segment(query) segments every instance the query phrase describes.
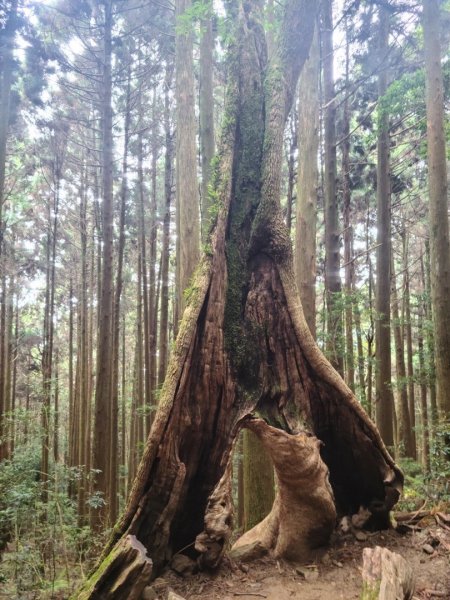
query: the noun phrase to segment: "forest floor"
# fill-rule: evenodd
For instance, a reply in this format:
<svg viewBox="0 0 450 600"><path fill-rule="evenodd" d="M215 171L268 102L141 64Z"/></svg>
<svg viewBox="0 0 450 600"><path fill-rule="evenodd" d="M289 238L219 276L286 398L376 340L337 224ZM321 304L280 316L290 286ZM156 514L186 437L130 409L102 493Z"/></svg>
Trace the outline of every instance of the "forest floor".
<svg viewBox="0 0 450 600"><path fill-rule="evenodd" d="M415 600L432 600L436 598L450 599L450 527L442 522L438 525L434 517L429 516L416 525L402 526L403 534L394 530L372 533L360 531L357 535L361 540L357 540L352 532L337 534L326 554L312 564L298 565L266 558L245 564L232 563L228 560L215 575L197 574L183 579L170 570L161 580L156 580L155 593L147 597L165 600L168 587L187 600L255 600L259 598L270 600L356 600L361 597L362 585L361 573L363 547L381 546L401 555L412 566L416 579Z"/></svg>
<svg viewBox="0 0 450 600"><path fill-rule="evenodd" d="M167 600L170 589L185 600L257 600L261 598L269 600L360 600L362 588L362 554L365 547L381 546L401 555L411 565L416 578L416 589L413 600L450 599L450 513L448 504L442 513L437 510L411 512L412 518L401 523L399 529L373 533L351 528L345 533L336 533L328 550L310 564L302 565L266 558L246 563L233 562L227 557L215 574L198 573L183 577L169 569L145 590L141 600ZM66 600L70 595L68 588L48 590L38 589L18 590L12 579L0 577L0 600ZM74 592L80 581L72 579L70 592ZM21 570L20 560L15 569ZM7 560L9 552L2 558Z"/></svg>

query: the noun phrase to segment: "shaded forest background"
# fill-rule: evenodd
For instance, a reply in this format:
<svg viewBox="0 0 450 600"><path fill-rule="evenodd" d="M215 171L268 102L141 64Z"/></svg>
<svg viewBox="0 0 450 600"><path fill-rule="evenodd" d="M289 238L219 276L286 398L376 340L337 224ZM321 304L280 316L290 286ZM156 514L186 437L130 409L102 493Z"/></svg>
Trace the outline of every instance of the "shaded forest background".
<svg viewBox="0 0 450 600"><path fill-rule="evenodd" d="M124 506L154 414L181 314L193 291L190 281L200 254L210 252L208 234L219 208L209 183L224 109L227 74L226 53L231 27L223 7L206 2L115 0L77 2L12 0L0 5L0 295L0 547L4 551L0 576L16 596L38 589L45 595L76 586ZM445 384L450 372L450 291L446 149L448 153L449 2L372 2L323 0L310 56L303 71L285 133L283 195L285 217L293 241L297 282L310 329L321 347L376 422L386 444L401 461L408 476L405 503L413 509L418 498L436 503L449 497L449 443L450 390ZM244 434L235 453L234 478L238 528L248 529L270 511L274 490L272 468L249 432ZM279 6L268 0L264 20L269 54L277 34Z"/></svg>

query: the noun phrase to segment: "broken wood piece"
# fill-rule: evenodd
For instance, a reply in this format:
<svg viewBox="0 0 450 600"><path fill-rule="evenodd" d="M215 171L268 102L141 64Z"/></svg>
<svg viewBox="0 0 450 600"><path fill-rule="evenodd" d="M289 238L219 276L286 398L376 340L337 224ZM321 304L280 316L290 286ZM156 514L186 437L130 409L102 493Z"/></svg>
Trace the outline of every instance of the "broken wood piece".
<svg viewBox="0 0 450 600"><path fill-rule="evenodd" d="M414 594L415 584L413 572L411 566L400 555L379 546L373 548L364 548L363 553L363 566L362 570L363 586L363 590L361 600L374 600L375 597L379 600L411 600Z"/></svg>
<svg viewBox="0 0 450 600"><path fill-rule="evenodd" d="M128 535L117 543L109 558L110 564L110 569L104 571L97 579L95 571L91 577L92 584L88 581L79 599L89 598L93 600L101 600L106 597L110 600L119 600L123 598L130 600L139 600L151 577L153 565L152 561L147 555L147 551L143 544L133 535Z"/></svg>

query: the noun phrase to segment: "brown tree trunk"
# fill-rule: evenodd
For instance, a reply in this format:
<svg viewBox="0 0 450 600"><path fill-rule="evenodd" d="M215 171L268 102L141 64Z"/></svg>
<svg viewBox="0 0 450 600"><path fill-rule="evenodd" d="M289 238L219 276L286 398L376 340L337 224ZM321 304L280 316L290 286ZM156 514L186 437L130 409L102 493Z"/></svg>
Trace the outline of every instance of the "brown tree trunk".
<svg viewBox="0 0 450 600"><path fill-rule="evenodd" d="M438 422L438 410L436 384L436 372L434 356L435 356L435 346L434 333L428 326L427 330L426 341L428 361L427 368L429 375L430 401L430 412L432 428L434 429ZM429 240L425 240L425 265L424 286L426 290L426 296L425 311L426 319L430 324L433 320L433 312L431 288L431 270L430 247Z"/></svg>
<svg viewBox="0 0 450 600"><path fill-rule="evenodd" d="M165 150L164 183L165 208L164 215L162 237L161 262L161 304L159 338L159 350L158 383L159 387L163 384L167 368L169 327L168 328L169 304L169 265L170 243L170 226L171 216L173 161L173 135L171 131L170 116L170 98L169 93L171 86L173 73L173 69L172 65L166 65L164 108Z"/></svg>
<svg viewBox="0 0 450 600"><path fill-rule="evenodd" d="M201 20L199 72L199 110L201 166L202 175L201 192L201 217L202 241L206 243L211 225L211 204L212 198L208 191L212 171L211 162L214 156L215 149L214 130L214 116L213 109L214 105L213 90L214 56L214 39L212 14ZM212 13L212 1L208 6L208 12Z"/></svg>
<svg viewBox="0 0 450 600"><path fill-rule="evenodd" d="M149 341L150 339L150 317L148 276L147 267L146 223L145 214L145 196L143 162L143 134L141 129L138 134L137 164L138 180L138 203L137 212L139 221L138 222L139 250L142 288L140 292L142 305L143 321L143 354L144 366L143 371L145 399L144 403L146 410L150 410L152 393L151 382L150 353L151 349ZM140 127L143 128L142 117L140 113ZM142 114L142 105L140 103L139 110Z"/></svg>
<svg viewBox="0 0 450 600"><path fill-rule="evenodd" d="M324 118L324 147L325 191L325 276L327 323L327 353L333 365L343 377L344 372L343 357L343 335L340 267L340 232L338 202L336 187L337 174L336 151L336 103L334 85L334 72L333 23L332 0L325 0L322 4L322 52L323 74Z"/></svg>
<svg viewBox="0 0 450 600"><path fill-rule="evenodd" d="M272 463L268 455L258 437L251 430L244 430L243 440L243 529L246 531L252 528L269 514L275 497L275 484Z"/></svg>
<svg viewBox="0 0 450 600"><path fill-rule="evenodd" d="M382 438L388 447L393 447L394 442L393 427L393 397L391 385L390 297L391 239L391 212L389 150L389 118L386 108L381 101L387 89L387 70L385 65L389 50L389 13L385 7L379 6L379 59L380 71L378 77L379 119L378 117L377 168L377 268L376 291L376 419Z"/></svg>
<svg viewBox="0 0 450 600"><path fill-rule="evenodd" d="M419 309L418 330L418 343L419 365L420 400L421 417L422 425L421 431L422 435L422 450L421 454L422 460L422 464L426 472L430 472L430 425L428 416L427 389L427 376L425 359L424 336L424 318L425 312L423 304Z"/></svg>
<svg viewBox="0 0 450 600"><path fill-rule="evenodd" d="M177 22L175 47L176 51L175 62L176 84L175 94L176 100L176 199L177 221L177 256L176 267L177 301L176 306L177 310L175 325L178 329L178 321L182 316L185 304L185 291L190 285L191 278L199 259L200 228L199 211L199 200L197 172L196 129L193 60L193 44L192 33L179 26L180 18L191 8L191 0L176 0L175 7L175 13Z"/></svg>
<svg viewBox="0 0 450 600"><path fill-rule="evenodd" d="M299 90L298 137L298 158L296 224L294 265L297 283L306 320L312 335L316 337L316 294L315 290L316 274L316 237L318 169L317 163L319 140L319 46L318 33L316 24L309 57L300 75Z"/></svg>
<svg viewBox="0 0 450 600"><path fill-rule="evenodd" d="M398 439L398 444L400 448L400 454L412 458L413 456L413 443L409 410L407 384L404 351L404 342L402 328L400 318L399 304L394 266L392 261L391 275L392 291L392 310L396 360L397 389L399 401L398 402L398 421L397 425Z"/></svg>
<svg viewBox="0 0 450 600"><path fill-rule="evenodd" d="M344 101L342 134L343 138L342 145L342 180L344 243L345 293L345 308L344 312L345 316L345 370L346 382L353 391L355 390L355 373L353 341L353 286L354 272L353 249L353 228L351 222L350 151L350 111L348 94L346 94ZM346 43L345 82L347 90L349 85L349 41L347 36Z"/></svg>
<svg viewBox="0 0 450 600"><path fill-rule="evenodd" d="M415 411L415 383L413 363L412 321L411 315L410 296L410 280L408 260L409 240L406 232L404 232L403 243L403 253L404 259L403 263L404 273L404 292L403 296L404 314L404 326L406 341L406 355L408 395L409 415L410 418L411 432L412 459L417 460L416 424Z"/></svg>
<svg viewBox="0 0 450 600"><path fill-rule="evenodd" d="M130 67L128 73L126 97L124 132L124 146L122 164L122 178L120 194L120 205L119 234L117 250L117 257L116 278L113 309L113 320L112 379L111 402L110 465L108 498L109 522L114 524L117 518L118 500L118 462L119 458L118 441L119 429L118 425L119 413L119 366L121 297L123 285L123 267L125 247L125 222L127 210L127 200L128 150L130 134L131 106L131 92L130 88L131 80Z"/></svg>
<svg viewBox="0 0 450 600"><path fill-rule="evenodd" d="M145 340L145 344L149 346L149 377L150 391L149 404L147 408L146 425L146 434L150 431L151 424L154 414L154 392L156 388L157 380L157 321L158 305L156 277L157 242L157 162L159 146L158 137L158 124L156 112L156 108L157 92L155 87L152 105L153 121L151 141L151 182L150 205L149 242L149 275L148 279L149 285L148 297L149 323L149 337Z"/></svg>
<svg viewBox="0 0 450 600"><path fill-rule="evenodd" d="M42 491L43 501L47 503L48 497L49 463L50 459L50 419L52 388L53 368L54 326L55 291L56 245L57 238L61 171L60 157L54 157L53 171L54 193L53 204L48 206L48 228L46 254L46 285L44 315L42 363L42 388L43 392L42 409L42 429L41 470Z"/></svg>
<svg viewBox="0 0 450 600"><path fill-rule="evenodd" d="M440 417L445 420L450 419L450 387L447 382L450 371L450 255L448 209L448 190L444 117L444 98L440 40L440 17L438 0L423 0L423 17L427 120L427 137L429 202L431 269L431 284L435 346L437 401Z"/></svg>
<svg viewBox="0 0 450 600"><path fill-rule="evenodd" d="M280 206L280 194L283 133L298 75L309 49L315 15L309 2L287 2L277 48L265 76L272 85L265 87L260 63L264 58L264 36L255 4L246 4L246 11L229 7L237 23L231 53L226 115L215 180L221 208L211 240L212 253L204 256L198 271L169 365L158 408L126 510L104 554L120 552L120 536L135 535L152 557L155 576L174 554L188 547L202 565L216 566L229 538L231 528L227 471L233 443L247 415L255 410L292 435L302 419L323 443L319 465L326 462L339 511L358 510L360 505L370 506L374 524L388 526L388 512L398 498L402 477L386 450L377 431L349 389L321 353L311 335L303 315L294 278L290 241ZM124 566L104 560L79 593L78 598L99 598L106 589L101 584L123 580Z"/></svg>
<svg viewBox="0 0 450 600"><path fill-rule="evenodd" d="M108 517L108 511L106 503L108 498L110 457L112 361L113 284L113 264L113 162L112 115L111 97L112 93L112 24L113 0L106 0L104 7L104 40L102 84L102 181L103 185L102 220L102 255L101 292L99 308L99 328L97 348L97 363L93 449L93 468L97 471L94 489L100 495L102 502L91 511L91 526L98 530L106 524Z"/></svg>
<svg viewBox="0 0 450 600"><path fill-rule="evenodd" d="M76 466L80 468L80 478L78 484L78 521L80 525L85 525L87 521L87 508L86 501L89 491L88 487L89 476L90 446L89 442L91 429L89 415L90 396L89 383L90 376L89 361L89 338L88 279L88 224L87 201L87 186L86 175L84 175L80 193L79 225L80 229L80 247L81 251L80 264L81 270L79 288L77 343L76 385L74 395L74 425L76 444L74 453Z"/></svg>

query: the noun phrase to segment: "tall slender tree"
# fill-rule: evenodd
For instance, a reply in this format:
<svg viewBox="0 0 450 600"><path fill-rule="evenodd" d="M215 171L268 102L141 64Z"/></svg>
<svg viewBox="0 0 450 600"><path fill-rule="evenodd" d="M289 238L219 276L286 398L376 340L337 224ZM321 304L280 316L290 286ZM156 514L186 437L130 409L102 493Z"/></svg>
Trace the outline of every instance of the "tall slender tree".
<svg viewBox="0 0 450 600"><path fill-rule="evenodd" d="M196 130L193 55L193 46L192 31L186 27L185 18L191 4L191 0L176 0L175 8L176 24L175 79L176 115L176 191L177 247L176 273L177 277L177 313L175 327L181 317L185 304L184 293L188 286L199 259L200 228L199 223L199 195L197 173Z"/></svg>
<svg viewBox="0 0 450 600"><path fill-rule="evenodd" d="M113 14L113 0L106 0L104 4L103 21L102 98L101 104L102 118L102 133L101 144L102 166L102 260L99 317L99 324L95 397L95 411L93 445L93 467L96 471L95 491L101 495L100 500L91 512L91 524L96 529L102 528L107 520L108 511L105 505L108 499L110 466L111 430L112 363L113 285L113 265L114 243L113 218L114 211L113 198L113 160L112 115L112 40Z"/></svg>
<svg viewBox="0 0 450 600"><path fill-rule="evenodd" d="M309 57L300 75L299 88L298 135L298 160L295 246L294 265L297 283L306 319L312 335L316 336L316 294L315 290L316 274L316 235L318 180L319 115L319 71L320 59L318 30L316 25Z"/></svg>
<svg viewBox="0 0 450 600"><path fill-rule="evenodd" d="M391 201L389 159L389 117L386 106L382 103L383 97L387 90L388 82L387 62L389 53L389 10L384 6L380 6L379 11L378 55L379 64L378 85L379 110L377 140L377 268L376 291L376 417L379 430L386 444L392 448L394 442L393 427L393 397L391 385L391 343L390 320L391 226Z"/></svg>
<svg viewBox="0 0 450 600"><path fill-rule="evenodd" d="M448 381L450 370L450 255L448 213L448 189L445 132L444 125L444 99L440 39L440 12L438 0L423 0L423 20L425 59L427 123L427 142L429 197L431 271L431 284L435 346L437 402L441 418L446 420L450 419L450 388Z"/></svg>
<svg viewBox="0 0 450 600"><path fill-rule="evenodd" d="M343 340L340 263L340 233L338 199L336 186L337 174L336 143L336 101L334 85L333 10L333 0L323 0L322 5L322 29L321 34L322 42L324 121L324 154L325 180L324 184L325 224L325 278L327 321L327 350L333 365L343 377L344 372L342 344Z"/></svg>

